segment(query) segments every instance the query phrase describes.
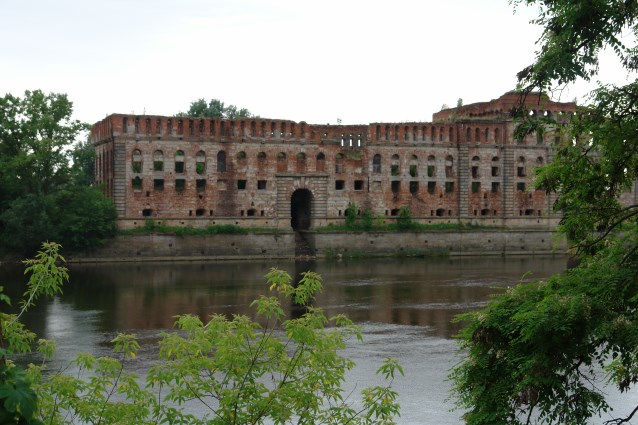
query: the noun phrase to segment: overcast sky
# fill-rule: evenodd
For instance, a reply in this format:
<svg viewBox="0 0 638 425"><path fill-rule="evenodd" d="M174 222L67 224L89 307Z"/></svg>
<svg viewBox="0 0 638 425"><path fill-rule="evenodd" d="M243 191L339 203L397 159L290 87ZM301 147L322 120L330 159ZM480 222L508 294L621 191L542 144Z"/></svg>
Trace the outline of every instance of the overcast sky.
<svg viewBox="0 0 638 425"><path fill-rule="evenodd" d="M379 122L428 121L443 104L454 106L460 97L466 104L496 98L516 86L515 73L532 62L541 28L528 24L537 10L520 8L515 12L506 0L327 0L315 1L293 0L109 0L0 0L0 94L20 95L27 89L67 93L74 103L75 117L94 124L110 113L169 115L188 109L191 100L217 98L264 117L333 124L340 118L344 124ZM565 102L583 94L583 89L562 93Z"/></svg>

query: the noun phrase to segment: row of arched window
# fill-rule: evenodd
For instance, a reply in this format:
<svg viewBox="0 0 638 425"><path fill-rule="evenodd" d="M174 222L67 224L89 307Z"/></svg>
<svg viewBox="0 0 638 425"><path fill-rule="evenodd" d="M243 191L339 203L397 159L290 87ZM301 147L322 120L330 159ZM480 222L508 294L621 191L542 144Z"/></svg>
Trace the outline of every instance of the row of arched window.
<svg viewBox="0 0 638 425"><path fill-rule="evenodd" d="M152 157L152 171L164 171L164 154L162 150L154 150ZM143 157L140 150L136 149L132 153L132 172L141 174L143 170ZM185 173L185 155L183 150L177 150L174 156L174 169L176 173ZM203 174L206 170L206 152L199 150L195 156L196 174ZM227 152L219 151L216 156L216 172L227 172ZM401 158L397 153L391 156L390 171L391 176L399 176L401 171ZM436 159L435 155L429 155L426 161L427 177L433 177L436 173ZM281 151L277 156L277 172L287 171L287 154ZM409 161L409 172L412 177L418 176L418 155L411 154ZM444 160L446 177L453 177L454 159L452 155L447 155ZM372 173L382 173L382 158L380 154L374 154L372 161ZM335 173L344 173L343 164L345 157L342 153L336 153L335 158ZM471 171L473 179L479 176L480 156L474 156L471 161ZM519 156L517 160L517 175L523 178L526 174L524 156ZM325 171L325 154L321 152L316 155L317 171ZM499 159L496 155L492 160L492 176L499 176ZM307 158L306 153L300 152L296 155L297 165L305 165ZM243 150L236 154L237 163L242 164L247 160L247 155ZM267 160L267 154L260 151L257 155L258 162L262 163ZM536 159L536 167L544 164L543 156Z"/></svg>
<svg viewBox="0 0 638 425"><path fill-rule="evenodd" d="M135 173L142 173L143 169L143 156L139 148L132 151L132 171ZM162 150L155 150L152 155L152 169L155 171L164 171L164 166L165 156ZM185 155L183 150L177 150L174 156L175 172L180 173L185 172ZM205 152L200 150L195 154L196 164L196 173L203 174L206 168L206 156ZM227 171L227 153L224 151L219 151L216 156L217 161L216 172L223 172ZM288 159L287 154L283 152L277 153L277 164L286 164ZM245 151L241 151L236 154L237 163L241 164L247 161L247 155ZM296 161L304 164L307 159L306 153L300 152L296 154ZM320 152L316 156L317 165L323 165L326 158L324 153ZM267 155L264 151L257 154L257 159L260 163L267 160ZM343 162L344 154L339 153L334 157L337 163Z"/></svg>
<svg viewBox="0 0 638 425"><path fill-rule="evenodd" d="M402 135L400 125L395 125L392 132L392 128L389 124L384 127L380 125L376 125L376 140L393 140L398 141L402 138L405 141L442 141L452 142L455 140L454 135L454 127L434 126L422 126L420 129L419 126L404 126ZM501 138L500 129L496 128L492 129L488 128L473 128L468 127L466 130L466 141L479 143L482 142L490 143L488 142L501 143Z"/></svg>
<svg viewBox="0 0 638 425"><path fill-rule="evenodd" d="M466 142L471 142L478 143L482 142L487 143L493 142L496 143L500 143L500 133L499 128L496 128L491 132L489 128L480 129L475 127L473 131L469 126L466 130Z"/></svg>
<svg viewBox="0 0 638 425"><path fill-rule="evenodd" d="M154 123L149 116L143 120L139 117L135 117L133 122L135 134L160 134L166 131L170 133L175 130L178 135L185 135L185 125L187 125L189 135L203 135L207 134L215 136L218 131L221 136L225 136L276 137L294 137L298 128L302 138L306 137L306 123L301 122L297 127L297 123L283 121L279 122L269 121L271 122L261 121L258 126L257 121L233 120L217 120L170 118L156 118ZM122 128L124 133L129 132L129 117L123 117Z"/></svg>

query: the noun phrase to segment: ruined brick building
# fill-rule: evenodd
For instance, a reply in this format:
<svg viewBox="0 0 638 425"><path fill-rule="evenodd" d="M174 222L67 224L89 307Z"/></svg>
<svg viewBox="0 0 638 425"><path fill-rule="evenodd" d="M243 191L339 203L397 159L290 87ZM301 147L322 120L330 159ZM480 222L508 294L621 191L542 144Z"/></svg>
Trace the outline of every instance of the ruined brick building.
<svg viewBox="0 0 638 425"><path fill-rule="evenodd" d="M551 227L557 223L550 210L556 196L534 188L531 181L533 168L552 160L551 142L561 134L550 130L541 136L533 134L516 141L513 136L515 125L510 113L522 99L515 93L508 93L497 99L444 110L434 114L432 122L374 123L363 125L319 125L275 119L247 118L233 120L200 118L113 114L94 125L91 133L96 152L96 179L115 202L121 228L141 226L149 218L175 225L239 224L249 226L306 229L342 221L349 202L356 204L360 212L369 207L375 216L387 221L392 220L402 206L409 206L414 219L423 223L468 223L515 227ZM576 104L553 102L541 95L529 95L525 101L532 114L566 120L576 109Z"/></svg>

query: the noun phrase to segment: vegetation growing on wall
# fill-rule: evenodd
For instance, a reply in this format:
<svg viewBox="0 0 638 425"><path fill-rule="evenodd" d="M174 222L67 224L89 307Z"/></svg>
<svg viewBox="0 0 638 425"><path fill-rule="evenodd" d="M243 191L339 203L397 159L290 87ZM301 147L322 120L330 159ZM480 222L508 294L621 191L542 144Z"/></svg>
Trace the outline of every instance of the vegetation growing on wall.
<svg viewBox="0 0 638 425"><path fill-rule="evenodd" d="M353 203L349 203L345 211L345 222L343 225L337 224L330 224L327 226L313 229L318 232L336 232L343 231L362 232L366 231L381 232L404 231L413 231L417 232L422 231L445 230L482 229L494 228L489 226L476 225L459 223L441 223L425 224L419 223L413 220L411 211L408 206L404 206L399 209L397 216L392 218L390 223L384 223L386 217L374 217L371 209L366 207L360 215L357 205Z"/></svg>

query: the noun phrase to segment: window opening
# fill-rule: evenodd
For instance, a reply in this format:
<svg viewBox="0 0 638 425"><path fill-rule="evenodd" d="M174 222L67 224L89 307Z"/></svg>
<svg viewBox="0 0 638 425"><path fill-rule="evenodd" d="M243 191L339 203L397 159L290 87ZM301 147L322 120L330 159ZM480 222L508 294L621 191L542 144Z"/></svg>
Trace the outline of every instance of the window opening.
<svg viewBox="0 0 638 425"><path fill-rule="evenodd" d="M154 159L153 167L154 171L163 171L163 164L164 166L163 159L163 152L159 150L156 150L153 155L153 161Z"/></svg>
<svg viewBox="0 0 638 425"><path fill-rule="evenodd" d="M202 151L198 151L196 154L196 173L200 175L204 174L205 172L206 166L206 162L205 153Z"/></svg>
<svg viewBox="0 0 638 425"><path fill-rule="evenodd" d="M138 176L136 176L136 177L132 179L132 187L133 191L137 192L141 192L142 188L142 178L141 178Z"/></svg>
<svg viewBox="0 0 638 425"><path fill-rule="evenodd" d="M133 151L132 156L132 169L133 173L141 173L142 171L142 156L141 151L137 149Z"/></svg>
<svg viewBox="0 0 638 425"><path fill-rule="evenodd" d="M178 173L184 173L184 152L181 150L177 150L175 156L175 172Z"/></svg>
<svg viewBox="0 0 638 425"><path fill-rule="evenodd" d="M373 173L381 173L381 155L379 154L375 154L373 158Z"/></svg>
<svg viewBox="0 0 638 425"><path fill-rule="evenodd" d="M154 190L157 191L163 191L164 187L164 179L154 179Z"/></svg>
<svg viewBox="0 0 638 425"><path fill-rule="evenodd" d="M226 152L224 151L219 151L217 155L217 172L226 172L227 170L226 157Z"/></svg>
<svg viewBox="0 0 638 425"><path fill-rule="evenodd" d="M185 179L176 179L175 182L175 191L179 193L183 192L185 189Z"/></svg>

